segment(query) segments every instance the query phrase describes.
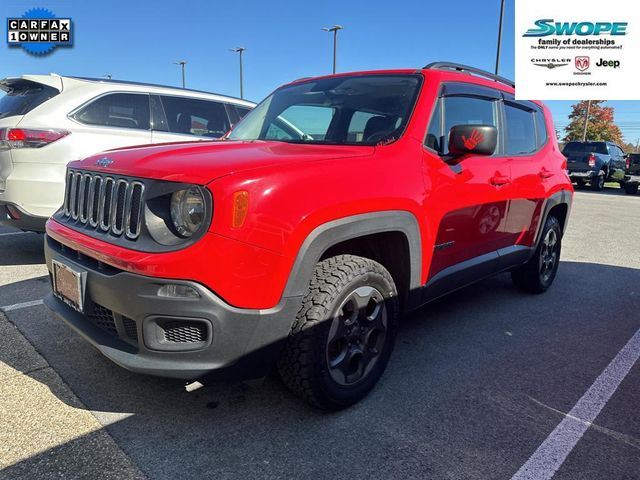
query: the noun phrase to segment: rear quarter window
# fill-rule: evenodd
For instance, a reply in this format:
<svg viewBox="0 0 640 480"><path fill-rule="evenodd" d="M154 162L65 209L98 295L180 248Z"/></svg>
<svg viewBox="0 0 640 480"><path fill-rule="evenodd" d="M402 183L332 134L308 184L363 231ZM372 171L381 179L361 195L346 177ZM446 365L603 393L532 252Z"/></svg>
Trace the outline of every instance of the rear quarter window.
<svg viewBox="0 0 640 480"><path fill-rule="evenodd" d="M150 118L149 95L145 94L114 93L105 95L94 100L74 114L73 118L81 123L89 125L103 126L119 128L127 128L148 130L150 127Z"/></svg>

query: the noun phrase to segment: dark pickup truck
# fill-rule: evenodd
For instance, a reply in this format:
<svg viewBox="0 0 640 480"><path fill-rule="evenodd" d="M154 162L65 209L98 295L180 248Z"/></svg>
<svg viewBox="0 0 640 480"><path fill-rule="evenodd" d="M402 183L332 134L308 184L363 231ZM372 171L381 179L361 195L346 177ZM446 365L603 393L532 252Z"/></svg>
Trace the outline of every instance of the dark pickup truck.
<svg viewBox="0 0 640 480"><path fill-rule="evenodd" d="M632 195L637 193L639 188L640 180L640 153L634 153L632 154L628 154L626 160L625 190L625 193Z"/></svg>
<svg viewBox="0 0 640 480"><path fill-rule="evenodd" d="M598 191L604 189L604 183L608 181L618 182L622 187L625 183L625 154L619 146L611 142L597 141L589 141L585 142L571 141L565 145L562 153L567 159L567 170L571 181L582 187L588 182L592 189Z"/></svg>

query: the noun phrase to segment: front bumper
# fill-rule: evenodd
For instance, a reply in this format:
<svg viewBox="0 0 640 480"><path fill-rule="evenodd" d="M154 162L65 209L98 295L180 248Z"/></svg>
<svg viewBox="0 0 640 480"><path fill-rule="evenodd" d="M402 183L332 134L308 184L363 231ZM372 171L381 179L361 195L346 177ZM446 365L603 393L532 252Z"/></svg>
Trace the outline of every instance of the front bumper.
<svg viewBox="0 0 640 480"><path fill-rule="evenodd" d="M45 232L45 225L48 217L42 217L29 214L21 208L14 204L0 203L0 224L20 229L24 231L30 231L42 233Z"/></svg>
<svg viewBox="0 0 640 480"><path fill-rule="evenodd" d="M192 281L162 279L129 273L101 263L66 247L49 237L45 238L45 256L50 273L54 259L79 271L86 272L85 300L85 313L80 313L50 293L44 303L72 328L112 361L131 371L158 376L194 380L198 379L233 380L258 378L267 374L280 353L301 303L301 297L284 298L275 308L267 310L238 309L227 304L205 287ZM199 293L199 298L158 297L157 292L159 287L166 284L188 285ZM169 324L172 330L171 341L167 341Z"/></svg>

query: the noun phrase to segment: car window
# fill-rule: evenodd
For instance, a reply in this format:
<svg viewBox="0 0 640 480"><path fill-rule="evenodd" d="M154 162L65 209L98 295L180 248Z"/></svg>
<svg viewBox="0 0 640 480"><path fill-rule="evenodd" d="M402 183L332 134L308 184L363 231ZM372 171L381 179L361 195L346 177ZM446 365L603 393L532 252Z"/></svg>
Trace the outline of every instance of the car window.
<svg viewBox="0 0 640 480"><path fill-rule="evenodd" d="M443 138L442 133L442 115L441 100L438 100L431 118L425 140L425 146L438 152L442 151Z"/></svg>
<svg viewBox="0 0 640 480"><path fill-rule="evenodd" d="M4 118L14 116L24 115L51 98L57 95L59 91L51 87L33 82L18 80L5 84L2 88L6 93L0 97L0 118Z"/></svg>
<svg viewBox="0 0 640 480"><path fill-rule="evenodd" d="M495 100L476 97L456 96L444 97L443 101L444 119L444 134L442 140L441 153L448 154L448 139L451 128L457 125L477 124L497 126L497 105Z"/></svg>
<svg viewBox="0 0 640 480"><path fill-rule="evenodd" d="M547 127L544 115L542 110L536 109L535 112L536 121L537 141L538 148L540 148L546 144L548 138L548 134Z"/></svg>
<svg viewBox="0 0 640 480"><path fill-rule="evenodd" d="M182 134L202 136L214 138L218 138L224 135L230 129L230 122L223 104L219 102L206 100L189 98L168 96L161 96L162 103L166 116L169 132Z"/></svg>
<svg viewBox="0 0 640 480"><path fill-rule="evenodd" d="M251 109L247 107L236 105L235 108L240 119L242 119Z"/></svg>
<svg viewBox="0 0 640 480"><path fill-rule="evenodd" d="M141 129L148 130L150 126L149 96L145 94L114 93L100 97L90 103L77 112L74 116L76 120L84 124L123 128Z"/></svg>
<svg viewBox="0 0 640 480"><path fill-rule="evenodd" d="M577 153L589 153L593 152L606 155L608 152L606 143L602 142L583 142L573 141L566 144L562 152L566 154Z"/></svg>
<svg viewBox="0 0 640 480"><path fill-rule="evenodd" d="M506 128L506 153L509 155L515 155L531 153L537 149L536 134L533 111L521 108L517 106L509 104L505 104Z"/></svg>
<svg viewBox="0 0 640 480"><path fill-rule="evenodd" d="M326 138L335 110L334 108L314 105L293 105L284 110L277 118L277 122L272 122L269 126L265 139L270 140L282 140L296 138L309 138L315 140L323 140ZM287 138L280 135L281 127L276 123L283 123L290 126L298 135L292 135L290 131Z"/></svg>

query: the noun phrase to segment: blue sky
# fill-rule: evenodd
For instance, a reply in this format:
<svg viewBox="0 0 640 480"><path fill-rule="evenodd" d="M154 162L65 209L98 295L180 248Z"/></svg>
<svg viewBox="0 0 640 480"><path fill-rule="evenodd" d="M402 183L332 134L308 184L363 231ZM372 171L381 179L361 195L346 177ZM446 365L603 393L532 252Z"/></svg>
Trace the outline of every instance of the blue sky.
<svg viewBox="0 0 640 480"><path fill-rule="evenodd" d="M338 23L345 27L339 37L338 71L391 68L418 67L435 60L449 60L494 70L499 0L474 1L470 0L446 1L406 0L394 3L387 0L325 0L318 2L247 0L242 1L194 0L180 2L164 0L149 1L43 0L36 1L1 0L0 17L17 16L34 7L48 8L58 16L71 16L75 23L75 46L70 49L59 49L45 58L31 57L20 49L9 49L4 40L0 46L0 78L28 73L58 73L64 75L97 76L111 74L115 78L180 86L180 72L174 61L187 60L187 87L238 96L238 57L227 49L238 46L245 46L245 97L258 101L276 87L296 78L331 73L332 37L320 28ZM640 137L640 102L619 102L608 102L616 108L616 119L623 129L627 141L634 142ZM514 78L514 1L507 0L501 74ZM558 128L565 127L572 102L549 102Z"/></svg>

